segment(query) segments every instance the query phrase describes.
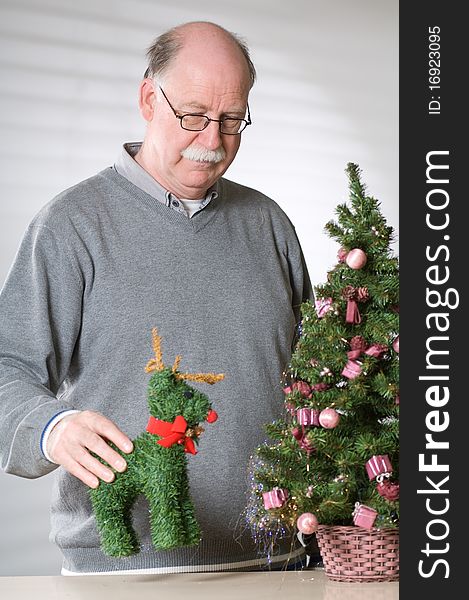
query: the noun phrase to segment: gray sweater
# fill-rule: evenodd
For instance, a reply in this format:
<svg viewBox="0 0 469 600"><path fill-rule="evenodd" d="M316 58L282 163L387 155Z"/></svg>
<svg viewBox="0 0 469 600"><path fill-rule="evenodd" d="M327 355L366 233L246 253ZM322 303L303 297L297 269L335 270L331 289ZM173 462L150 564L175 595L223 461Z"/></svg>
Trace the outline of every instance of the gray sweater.
<svg viewBox="0 0 469 600"><path fill-rule="evenodd" d="M85 572L149 569L178 571L256 568L258 550L238 522L246 503L249 457L266 436L262 425L278 416L282 407L281 374L288 362L300 304L313 293L294 228L278 205L258 192L222 178L217 184L218 197L191 219L162 204L110 168L60 194L40 211L28 227L0 297L0 461L5 472L34 479L55 470L51 510L51 539L62 549L65 570ZM142 552L126 559L111 559L102 554L86 485L45 459L40 449L40 437L48 421L63 409L91 409L108 416L132 439L144 430L148 419L146 362L152 357L151 329L156 326L162 338L164 360L168 365L181 353L183 371L225 373L225 380L212 387L195 383L209 396L220 419L202 435L197 456L189 456L190 489L204 536L200 546L156 553L151 546L146 502L142 499L134 509L134 524L140 535ZM288 540L278 554L291 550Z"/></svg>

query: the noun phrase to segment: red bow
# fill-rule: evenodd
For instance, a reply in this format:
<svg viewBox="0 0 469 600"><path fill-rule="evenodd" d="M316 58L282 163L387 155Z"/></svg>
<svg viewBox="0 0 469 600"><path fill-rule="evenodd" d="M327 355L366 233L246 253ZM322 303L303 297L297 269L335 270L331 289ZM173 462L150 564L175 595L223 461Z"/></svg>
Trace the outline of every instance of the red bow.
<svg viewBox="0 0 469 600"><path fill-rule="evenodd" d="M357 360L362 353L369 356L377 358L381 358L382 354L388 350L387 346L382 344L373 344L367 347L367 343L362 336L354 336L350 341L351 350L347 352L348 361L341 374L348 378L352 379L360 375L362 371L361 364Z"/></svg>
<svg viewBox="0 0 469 600"><path fill-rule="evenodd" d="M367 288L365 287L354 288L353 286L349 285L343 289L343 297L347 300L346 315L346 323L353 324L357 324L361 323L361 316L359 312L357 302L366 302L369 298L369 293Z"/></svg>
<svg viewBox="0 0 469 600"><path fill-rule="evenodd" d="M160 420L150 415L146 430L147 431L152 434L161 436L162 439L157 440L157 444L167 448L177 443L180 444L184 444L184 449L186 453L197 454L194 442L191 438L185 435L187 428L187 423L184 417L179 415L171 422Z"/></svg>

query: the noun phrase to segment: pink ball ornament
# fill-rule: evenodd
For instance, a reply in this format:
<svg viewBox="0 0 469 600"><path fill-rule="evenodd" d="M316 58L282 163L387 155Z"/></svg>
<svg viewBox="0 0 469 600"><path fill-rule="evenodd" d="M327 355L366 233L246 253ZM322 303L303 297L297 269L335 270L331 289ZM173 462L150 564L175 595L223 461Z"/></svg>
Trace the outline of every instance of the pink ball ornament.
<svg viewBox="0 0 469 600"><path fill-rule="evenodd" d="M393 342L392 346L396 353L399 353L399 336L397 336Z"/></svg>
<svg viewBox="0 0 469 600"><path fill-rule="evenodd" d="M365 252L358 248L356 248L349 251L346 257L345 261L347 265L351 268L356 270L360 269L364 267L367 261L367 256Z"/></svg>
<svg viewBox="0 0 469 600"><path fill-rule="evenodd" d="M336 410L331 408L326 409L322 410L319 416L319 422L321 426L327 429L331 429L335 428L338 424L340 420L340 415Z"/></svg>
<svg viewBox="0 0 469 600"><path fill-rule="evenodd" d="M319 524L317 517L312 513L304 513L298 517L296 524L299 531L304 534L307 535L314 533L317 529Z"/></svg>

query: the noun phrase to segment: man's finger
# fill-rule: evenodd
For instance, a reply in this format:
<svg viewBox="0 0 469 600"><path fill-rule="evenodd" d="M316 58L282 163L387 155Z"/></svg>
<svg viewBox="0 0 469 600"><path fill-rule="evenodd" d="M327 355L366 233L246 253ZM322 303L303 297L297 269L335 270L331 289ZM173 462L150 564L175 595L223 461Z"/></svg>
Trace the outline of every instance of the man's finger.
<svg viewBox="0 0 469 600"><path fill-rule="evenodd" d="M93 475L104 481L109 483L113 481L115 478L114 472L96 458L91 455L84 447L81 450L75 458L75 462L79 464Z"/></svg>
<svg viewBox="0 0 469 600"><path fill-rule="evenodd" d="M89 455L88 450L89 450L102 459L108 464L119 472L123 472L126 468L127 464L124 458L112 448L109 445L101 436L93 432L89 432L87 437L82 441L85 448L81 447L85 453ZM81 462L80 458L76 458Z"/></svg>
<svg viewBox="0 0 469 600"><path fill-rule="evenodd" d="M99 480L96 476L81 465L77 462L72 460L62 465L64 469L74 476L80 480L89 487L94 489L99 486Z"/></svg>
<svg viewBox="0 0 469 600"><path fill-rule="evenodd" d="M89 423L90 429L102 437L113 443L121 450L126 453L130 453L133 449L133 445L131 440L111 421L99 413L94 413L90 411L85 411L81 414L85 422Z"/></svg>

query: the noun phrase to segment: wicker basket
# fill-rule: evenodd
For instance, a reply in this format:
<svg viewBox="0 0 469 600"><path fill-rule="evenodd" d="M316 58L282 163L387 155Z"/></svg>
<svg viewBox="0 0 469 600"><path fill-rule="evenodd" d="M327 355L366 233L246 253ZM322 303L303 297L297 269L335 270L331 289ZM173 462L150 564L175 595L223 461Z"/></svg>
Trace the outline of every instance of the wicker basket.
<svg viewBox="0 0 469 600"><path fill-rule="evenodd" d="M318 543L326 574L331 580L347 582L374 582L397 581L399 577L399 533L397 529L367 529L355 526L328 526L320 525L316 533Z"/></svg>

